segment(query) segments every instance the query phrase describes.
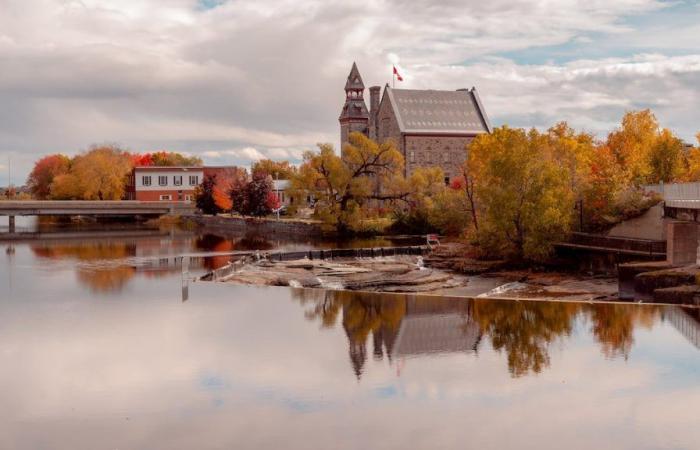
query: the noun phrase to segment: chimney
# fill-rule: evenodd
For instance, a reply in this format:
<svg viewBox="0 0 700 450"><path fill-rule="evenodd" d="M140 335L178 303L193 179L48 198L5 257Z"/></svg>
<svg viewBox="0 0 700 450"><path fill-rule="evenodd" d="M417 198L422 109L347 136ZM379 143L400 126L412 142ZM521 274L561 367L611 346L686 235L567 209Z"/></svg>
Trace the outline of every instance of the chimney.
<svg viewBox="0 0 700 450"><path fill-rule="evenodd" d="M373 86L369 88L370 94L370 116L369 120L370 138L377 141L378 117L378 113L380 97L381 87L379 86Z"/></svg>

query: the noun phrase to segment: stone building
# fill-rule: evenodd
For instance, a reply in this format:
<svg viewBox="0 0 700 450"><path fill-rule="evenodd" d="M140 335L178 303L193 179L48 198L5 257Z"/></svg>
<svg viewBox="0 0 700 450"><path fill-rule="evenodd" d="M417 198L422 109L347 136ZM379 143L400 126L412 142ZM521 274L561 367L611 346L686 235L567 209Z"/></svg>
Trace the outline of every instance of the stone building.
<svg viewBox="0 0 700 450"><path fill-rule="evenodd" d="M365 87L357 66L354 62L345 86L346 98L339 120L341 131L341 149L347 143L349 134L354 131L358 131L379 142L393 140L403 155L406 163L405 175L409 176L415 168L438 166L443 169L447 181L461 174L461 167L466 158L466 146L479 134L492 132L492 128L476 89L459 89L455 91L398 89L392 88L387 84L382 92L381 86L370 86L370 108L368 112L363 96Z"/></svg>

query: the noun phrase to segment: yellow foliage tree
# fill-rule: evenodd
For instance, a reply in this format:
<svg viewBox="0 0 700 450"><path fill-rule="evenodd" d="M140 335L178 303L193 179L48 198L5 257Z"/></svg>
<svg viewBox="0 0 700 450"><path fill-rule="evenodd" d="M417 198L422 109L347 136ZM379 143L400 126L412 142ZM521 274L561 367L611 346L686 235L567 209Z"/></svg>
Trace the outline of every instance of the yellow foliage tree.
<svg viewBox="0 0 700 450"><path fill-rule="evenodd" d="M679 179L686 170L686 166L685 156L683 152L683 144L682 140L678 138L668 129L663 129L656 138L650 153L650 159L651 173L647 181L651 183L670 182Z"/></svg>
<svg viewBox="0 0 700 450"><path fill-rule="evenodd" d="M659 133L659 125L655 115L647 108L641 111L629 112L624 115L620 128L608 135L606 144L616 159L625 176L627 182L637 185L645 184L652 175L651 154Z"/></svg>
<svg viewBox="0 0 700 450"><path fill-rule="evenodd" d="M360 231L362 221L367 218L367 203L372 200L389 200L399 198L406 194L396 192L394 188L400 181L403 168L403 158L392 142L378 144L360 133L350 133L349 142L345 147L342 158L337 155L330 144L319 144L319 152L305 152L304 161L297 173L292 176L291 187L293 195L297 198L312 197L315 201L315 215L341 232Z"/></svg>
<svg viewBox="0 0 700 450"><path fill-rule="evenodd" d="M490 254L518 259L543 259L551 253L553 243L562 238L570 229L574 200L569 173L554 157L547 136L533 129L528 132L506 126L495 129L493 133L478 136L469 147L469 163L476 179L476 193L478 198L479 216L478 239L482 248Z"/></svg>
<svg viewBox="0 0 700 450"><path fill-rule="evenodd" d="M79 155L74 158L71 164L69 173L55 177L51 187L51 198L58 199L107 200L119 200L124 196L127 177L131 171L131 158L129 154L115 146L97 146L92 148L87 152Z"/></svg>

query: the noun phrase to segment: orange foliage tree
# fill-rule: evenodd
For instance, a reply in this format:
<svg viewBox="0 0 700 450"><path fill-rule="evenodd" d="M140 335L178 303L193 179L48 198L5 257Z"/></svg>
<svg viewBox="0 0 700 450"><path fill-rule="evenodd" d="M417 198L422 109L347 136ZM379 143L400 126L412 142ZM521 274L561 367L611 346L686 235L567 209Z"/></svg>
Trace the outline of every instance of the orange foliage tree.
<svg viewBox="0 0 700 450"><path fill-rule="evenodd" d="M60 154L52 154L44 157L37 161L27 179L27 184L33 196L38 199L42 200L47 199L51 192L51 186L57 176L67 174L70 168L71 161L67 156Z"/></svg>

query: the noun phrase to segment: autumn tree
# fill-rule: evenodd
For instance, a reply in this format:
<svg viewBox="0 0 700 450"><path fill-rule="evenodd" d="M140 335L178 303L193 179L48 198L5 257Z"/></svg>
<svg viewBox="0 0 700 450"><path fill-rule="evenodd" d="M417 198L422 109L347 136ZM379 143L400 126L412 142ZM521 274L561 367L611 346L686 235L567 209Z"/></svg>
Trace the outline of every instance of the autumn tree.
<svg viewBox="0 0 700 450"><path fill-rule="evenodd" d="M262 159L257 161L252 165L251 170L252 173L261 172L269 175L276 180L289 180L296 172L296 167L292 166L288 161L275 161L268 159Z"/></svg>
<svg viewBox="0 0 700 450"><path fill-rule="evenodd" d="M131 171L130 159L127 153L118 147L106 145L94 147L86 153L76 157L72 165L71 171L78 180L82 193L81 197L85 200L120 200L125 192L125 182Z"/></svg>
<svg viewBox="0 0 700 450"><path fill-rule="evenodd" d="M88 152L77 155L72 161L69 172L55 177L51 189L51 199L118 200L124 196L127 177L131 171L131 158L128 153L116 146L109 145L93 146Z"/></svg>
<svg viewBox="0 0 700 450"><path fill-rule="evenodd" d="M482 248L489 254L520 259L542 259L550 254L554 242L565 237L570 228L574 202L568 170L560 165L554 158L546 136L534 130L527 131L505 127L495 129L493 133L480 135L472 143L469 149L469 163L474 171L477 182L476 189L479 205L479 226L478 239Z"/></svg>
<svg viewBox="0 0 700 450"><path fill-rule="evenodd" d="M319 144L319 151L305 153L303 163L291 181L292 194L297 198L309 196L316 200L315 209L316 216L340 232L350 232L359 230L368 213L367 204L373 200L392 200L407 196L406 192L397 192L394 188L399 182L403 168L403 157L391 140L380 145L361 133L351 133L344 149L342 158L337 155L330 144Z"/></svg>
<svg viewBox="0 0 700 450"><path fill-rule="evenodd" d="M150 158L153 166L196 166L198 167L203 165L202 159L195 156L187 156L177 152L161 151L150 153Z"/></svg>
<svg viewBox="0 0 700 450"><path fill-rule="evenodd" d="M677 137L668 129L663 129L656 138L651 149L650 156L650 160L651 174L647 181L651 183L666 182L671 182L677 180L686 169L685 164L686 164L683 145L683 141Z"/></svg>
<svg viewBox="0 0 700 450"><path fill-rule="evenodd" d="M636 185L644 184L650 176L652 171L651 162L651 152L659 131L659 125L657 119L650 110L646 110L626 113L623 117L621 127L617 130L609 134L606 143L617 160L628 181Z"/></svg>
<svg viewBox="0 0 700 450"><path fill-rule="evenodd" d="M206 174L202 182L195 190L195 203L198 209L205 214L210 214L215 215L222 212L222 208L218 205L215 197L216 187L216 180L217 176L214 174Z"/></svg>
<svg viewBox="0 0 700 450"><path fill-rule="evenodd" d="M27 180L27 184L32 194L36 199L43 200L48 198L51 192L51 185L56 177L62 175L67 174L70 168L70 158L61 154L54 154L43 157L36 162Z"/></svg>
<svg viewBox="0 0 700 450"><path fill-rule="evenodd" d="M273 193L273 183L271 177L265 172L258 171L253 173L251 180L245 187L245 203L239 212L245 215L260 216L264 216L270 214L274 205L269 201L270 194Z"/></svg>

